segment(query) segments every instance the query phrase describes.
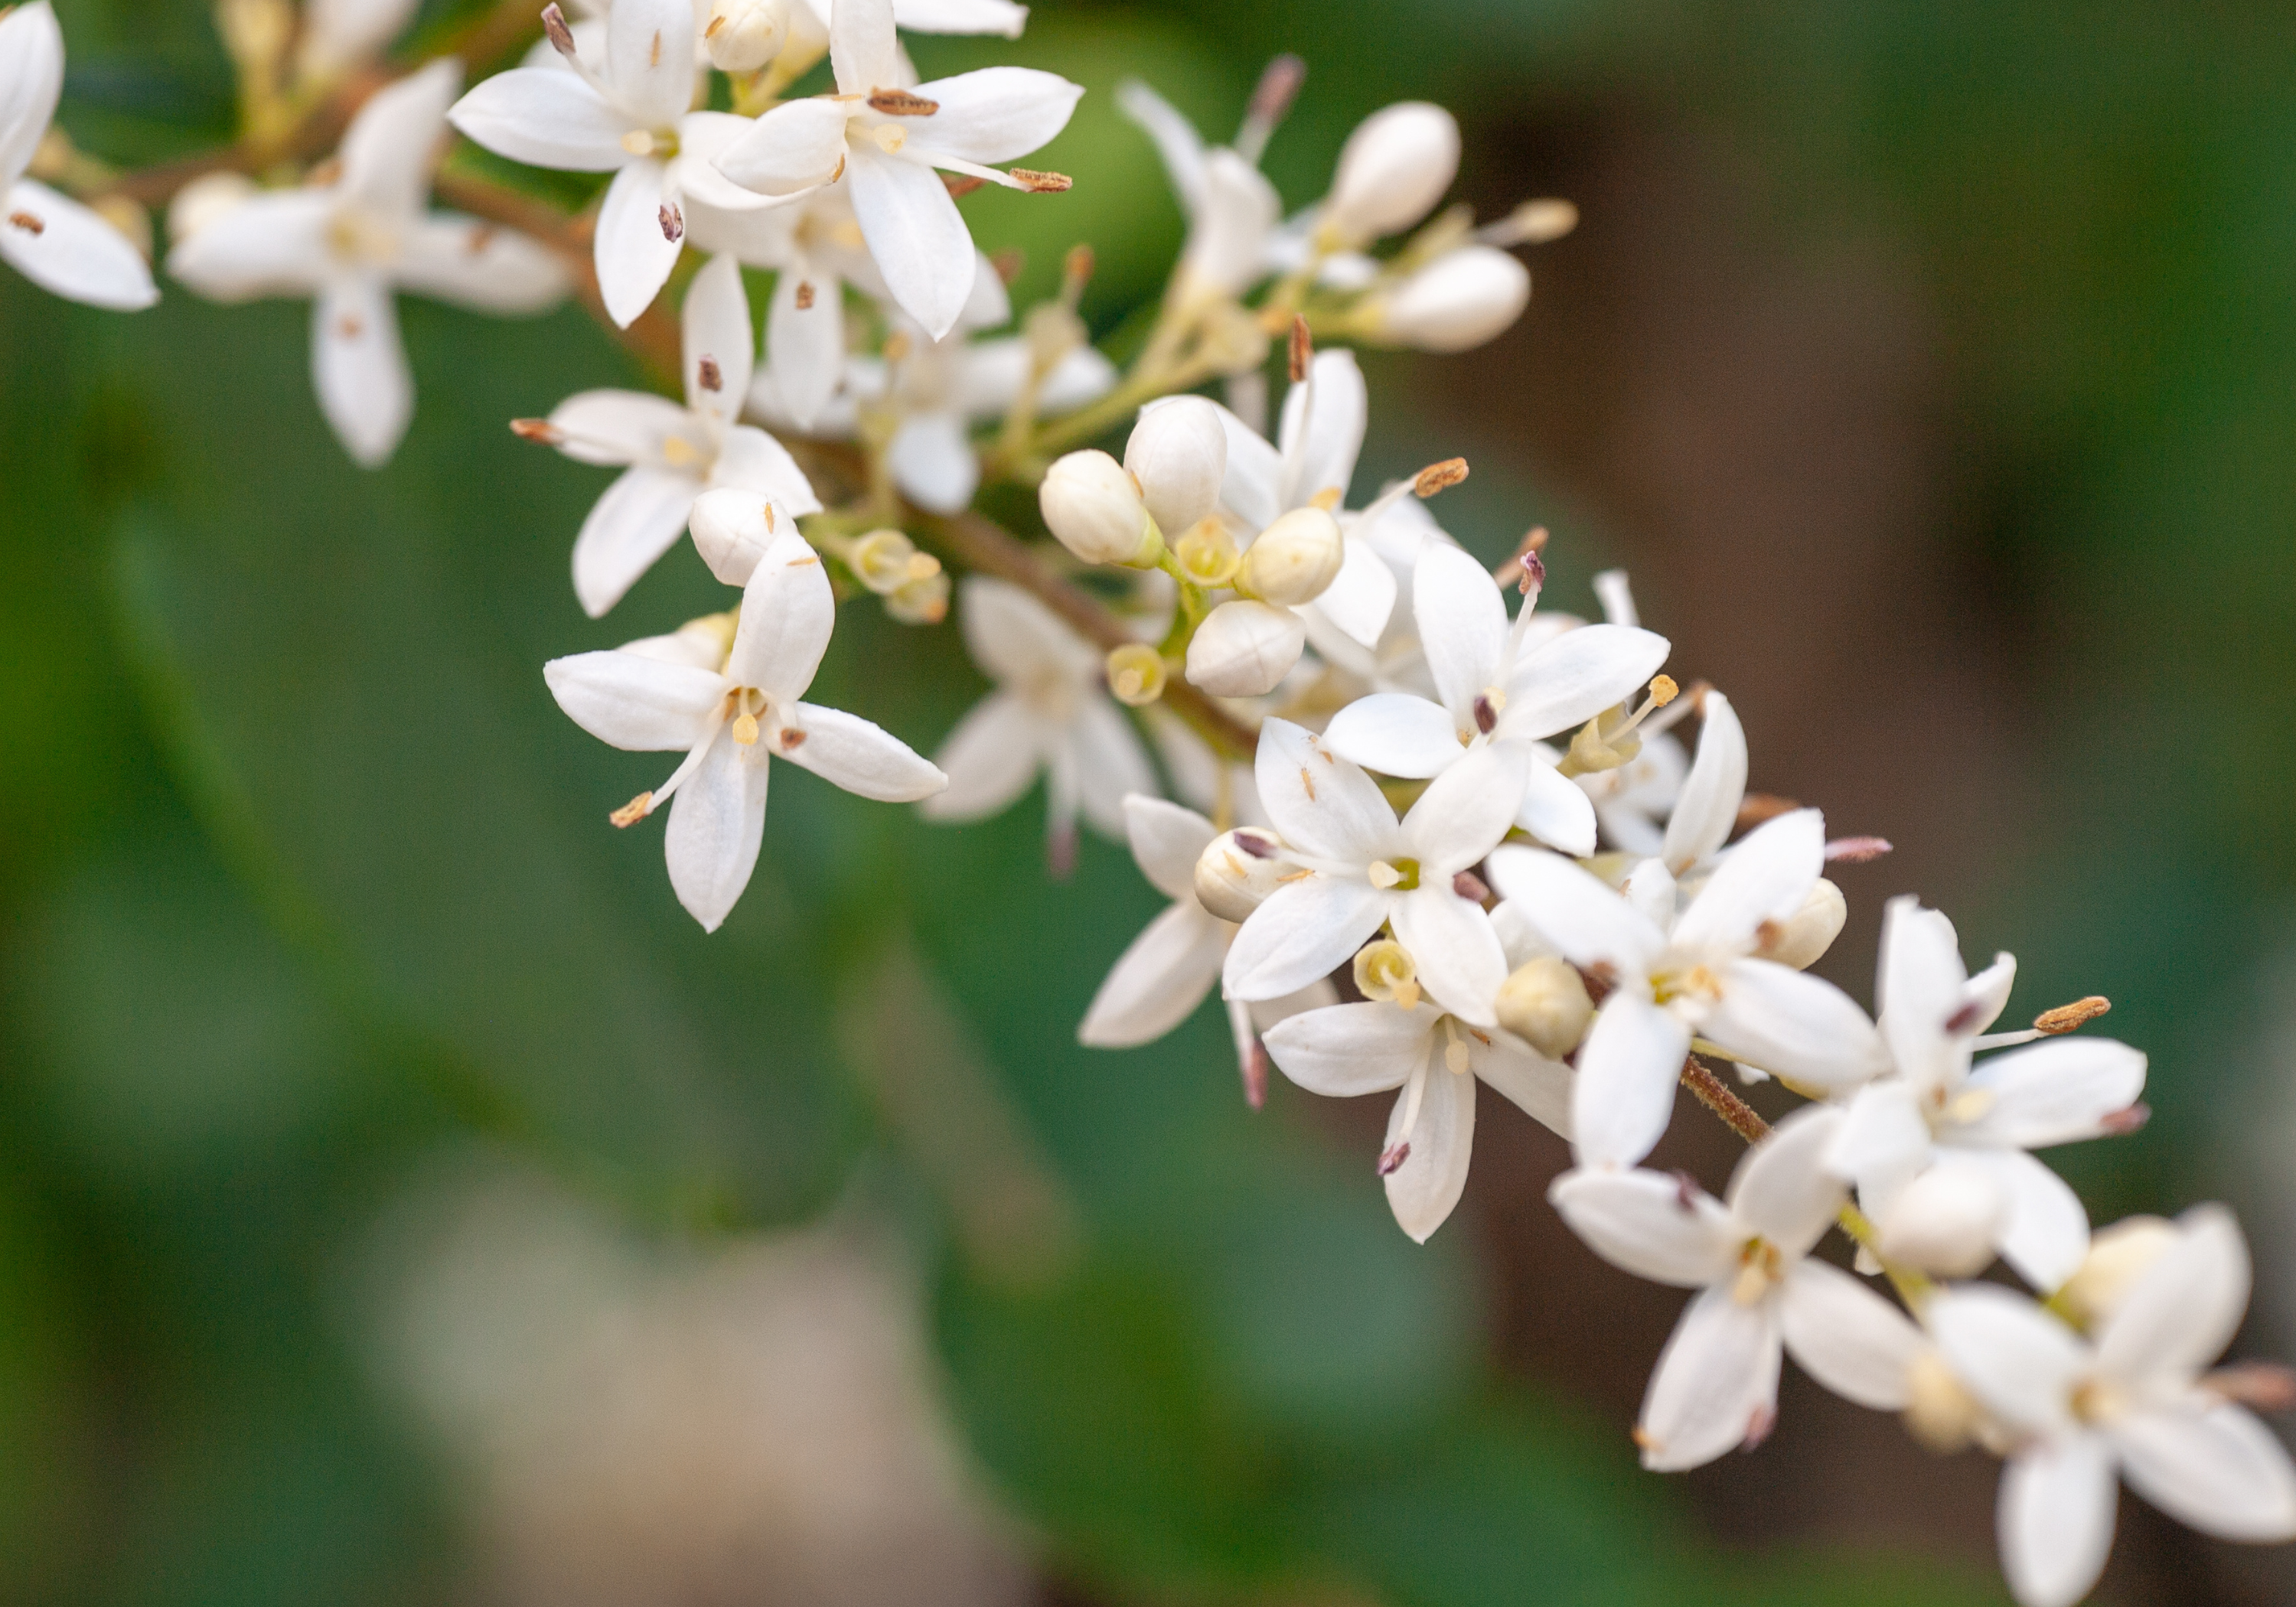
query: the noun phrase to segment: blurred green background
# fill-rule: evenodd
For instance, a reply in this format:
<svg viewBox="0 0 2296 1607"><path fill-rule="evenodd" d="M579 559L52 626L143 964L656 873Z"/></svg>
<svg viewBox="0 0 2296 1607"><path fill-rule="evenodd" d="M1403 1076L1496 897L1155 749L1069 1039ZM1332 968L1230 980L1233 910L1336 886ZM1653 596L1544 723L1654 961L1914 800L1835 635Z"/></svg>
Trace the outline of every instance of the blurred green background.
<svg viewBox="0 0 2296 1607"><path fill-rule="evenodd" d="M311 403L301 304L90 314L0 277L0 1589L34 1602L1847 1603L1991 1603L1990 1464L1939 1460L1792 1379L1770 1445L1684 1480L1640 1475L1624 1431L1678 1300L1599 1267L1541 1201L1562 1147L1507 1111L1485 1122L1466 1207L1423 1251L1393 1229L1369 1166L1383 1111L1315 1109L1283 1086L1252 1116L1211 1013L1150 1051L1086 1054L1072 1029L1106 964L1158 905L1119 847L1089 842L1070 883L1046 882L1037 805L955 832L779 774L758 876L726 928L705 939L667 892L658 832L602 822L660 767L601 750L549 703L544 659L668 627L723 597L682 548L603 624L574 607L565 553L603 477L512 439L503 422L636 371L577 310L514 324L402 303L422 404L388 471L352 469ZM1224 139L1267 56L1299 50L1311 74L1267 163L1291 205L1314 198L1347 127L1379 103L1423 94L1457 109L1469 135L1459 191L1489 215L1532 193L1575 198L1585 225L1532 259L1538 291L1522 327L1464 359L1378 358L1364 479L1462 451L1477 472L1439 511L1480 552L1551 523L1554 602L1585 610L1595 569L1628 564L1649 622L1744 711L1756 781L1899 849L1845 875L1853 925L1824 969L1866 997L1881 899L1916 890L1956 914L1970 957L2019 952L2021 1011L2099 991L2154 1066L2144 1134L2059 1158L2099 1218L2229 1196L2246 1209L2266 1291L2248 1348L2288 1353L2296 1261L2289 1173L2296 765L2296 18L2267 5L1520 4L1042 5L1023 43L915 40L927 75L1006 58L1068 73L1092 91L1046 162L1079 180L1057 201L987 192L966 202L983 245L1028 250L1023 295L1048 289L1069 243L1099 248L1087 314L1105 329L1156 291L1180 226L1147 143L1112 114L1111 86L1141 75ZM149 162L228 136L230 79L201 6L60 0L71 61L63 125L106 159ZM950 631L910 632L846 610L821 692L925 747L979 692ZM2108 1600L2222 1603L2296 1600L2288 1559L2201 1543L2128 1504ZM1660 1158L1721 1183L1727 1136L1684 1123Z"/></svg>

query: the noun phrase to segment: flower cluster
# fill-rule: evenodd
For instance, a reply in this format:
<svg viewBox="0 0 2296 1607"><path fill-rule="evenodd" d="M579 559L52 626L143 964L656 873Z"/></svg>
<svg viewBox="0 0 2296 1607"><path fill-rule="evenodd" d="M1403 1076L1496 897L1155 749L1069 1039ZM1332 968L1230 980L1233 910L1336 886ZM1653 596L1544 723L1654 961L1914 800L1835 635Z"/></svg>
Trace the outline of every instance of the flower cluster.
<svg viewBox="0 0 2296 1607"><path fill-rule="evenodd" d="M1006 0L616 0L545 9L525 62L471 86L445 55L367 93L357 78L408 19L401 0L230 0L221 10L250 108L243 144L170 194L167 272L208 299L308 298L320 408L357 463L388 461L414 418L414 382L396 329L401 291L501 316L538 313L574 292L677 374L676 393L589 389L512 428L578 463L618 469L571 542L573 592L592 618L611 611L684 536L738 603L669 632L550 661L544 680L568 717L613 747L680 755L664 781L610 815L628 827L668 804L665 855L675 896L709 931L735 908L760 851L772 758L947 824L1004 810L1044 778L1050 866L1066 872L1082 827L1124 840L1168 906L1122 951L1078 1028L1085 1044L1121 1049L1172 1031L1218 987L1252 1105L1274 1068L1319 1095L1396 1094L1375 1167L1402 1230L1423 1242L1463 1197L1481 1083L1570 1141L1553 1204L1605 1259L1696 1293L1658 1363L1636 1436L1651 1468L1696 1467L1769 1431L1783 1357L1935 1446L1980 1445L2005 1456L2000 1545L2027 1607L2073 1603L2098 1577L2111 1539L2116 1473L2178 1519L2240 1540L2296 1537L2296 1470L2249 1408L2296 1402L2296 1379L2259 1366L2209 1371L2245 1310L2250 1271L2238 1228L2217 1208L2093 1232L2079 1200L2032 1152L2139 1126L2145 1057L2078 1029L2106 1007L2086 999L2000 1033L2014 961L1970 974L1948 918L1908 898L1884 909L1874 1013L1811 972L1849 916L1827 864L1887 852L1878 839L1829 837L1820 812L1750 792L1746 732L1720 690L1676 682L1620 572L1597 578L1598 621L1544 608L1543 529L1493 572L1439 527L1428 502L1469 472L1456 457L1378 488L1357 486L1370 404L1351 343L1455 351L1493 338L1523 313L1531 282L1514 250L1569 231L1570 205L1535 200L1488 225L1442 203L1460 159L1457 125L1432 104L1390 105L1352 132L1323 196L1289 216L1258 162L1303 78L1291 57L1269 68L1231 144L1214 146L1143 84L1119 94L1169 169L1187 235L1152 323L1122 368L1095 348L1078 309L1093 259L1073 250L1057 294L1020 314L956 202L982 184L1057 195L1069 177L1017 165L1060 135L1083 91L1052 73L1005 66L920 82L899 30L1019 35L1027 13ZM0 257L55 292L122 309L155 299L128 193L49 128L62 80L62 40L45 0L0 15ZM868 594L903 624L955 624L990 689L929 759L864 717L806 701L843 602ZM1687 1086L1753 1145L1722 1199L1645 1165ZM518 164L604 176L580 218L472 176L430 201L455 134ZM299 104L361 95L335 152L280 187ZM969 511L980 487L1033 487L1049 541L1024 544ZM1773 1129L1715 1069L1804 1101ZM1855 1272L1816 1258L1833 1227L1848 1235ZM2032 1291L1976 1280L2000 1261ZM1269 367L1290 381L1270 426ZM25 174L79 183L86 205ZM825 60L825 90L791 94Z"/></svg>

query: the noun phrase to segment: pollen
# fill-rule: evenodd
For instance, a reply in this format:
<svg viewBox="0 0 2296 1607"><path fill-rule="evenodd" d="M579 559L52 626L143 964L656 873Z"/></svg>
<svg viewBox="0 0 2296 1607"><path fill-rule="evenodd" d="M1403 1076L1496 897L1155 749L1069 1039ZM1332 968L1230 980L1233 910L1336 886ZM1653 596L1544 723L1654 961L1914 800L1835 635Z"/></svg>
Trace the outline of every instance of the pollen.
<svg viewBox="0 0 2296 1607"><path fill-rule="evenodd" d="M1029 193L1065 193L1073 187L1074 178L1060 173L1014 168L1007 175Z"/></svg>
<svg viewBox="0 0 2296 1607"><path fill-rule="evenodd" d="M610 813L610 821L616 828L626 828L646 817L651 813L653 799L653 791L646 791L638 794L626 805Z"/></svg>
<svg viewBox="0 0 2296 1607"><path fill-rule="evenodd" d="M2046 1011L2035 1019L2034 1028L2045 1035L2054 1036L2068 1033L2111 1010L2110 1001L2102 996L2089 996L2077 1001Z"/></svg>
<svg viewBox="0 0 2296 1607"><path fill-rule="evenodd" d="M7 220L11 226L37 237L44 234L46 226L42 219L33 213L22 210L10 212Z"/></svg>
<svg viewBox="0 0 2296 1607"><path fill-rule="evenodd" d="M873 110L885 115L914 117L931 116L940 109L938 102L906 90L881 88L873 91L867 98L867 104Z"/></svg>
<svg viewBox="0 0 2296 1607"><path fill-rule="evenodd" d="M759 739L760 732L758 721L755 716L745 712L736 717L733 724L732 732L734 742L744 746L755 745Z"/></svg>
<svg viewBox="0 0 2296 1607"><path fill-rule="evenodd" d="M1648 685L1652 704L1655 708L1663 708L1674 701L1679 693L1679 686L1670 676L1661 674L1653 678Z"/></svg>
<svg viewBox="0 0 2296 1607"><path fill-rule="evenodd" d="M1413 489L1415 496L1423 500L1431 498L1442 491L1464 481L1469 477L1469 466L1464 457L1453 457L1423 468L1414 479Z"/></svg>

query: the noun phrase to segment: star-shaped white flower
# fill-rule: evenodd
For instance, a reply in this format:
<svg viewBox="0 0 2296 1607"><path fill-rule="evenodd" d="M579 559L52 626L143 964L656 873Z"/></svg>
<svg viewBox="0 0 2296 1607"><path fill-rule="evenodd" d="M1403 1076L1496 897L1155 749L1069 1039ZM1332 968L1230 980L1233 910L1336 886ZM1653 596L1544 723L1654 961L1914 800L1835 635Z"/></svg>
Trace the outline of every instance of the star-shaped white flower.
<svg viewBox="0 0 2296 1607"><path fill-rule="evenodd" d="M1103 657L1027 592L1003 581L974 575L962 581L958 594L959 621L969 654L996 687L962 718L935 756L950 786L922 807L927 819L965 822L997 813L1021 797L1041 772L1047 778L1047 849L1055 872L1063 872L1073 858L1078 816L1105 837L1122 838L1128 832L1123 801L1128 794L1155 792L1155 780L1139 738L1103 687Z"/></svg>
<svg viewBox="0 0 2296 1607"><path fill-rule="evenodd" d="M1821 1163L1841 1116L1821 1106L1797 1111L1746 1154L1734 1171L1724 1201L1718 1201L1683 1177L1645 1170L1580 1169L1557 1178L1548 1196L1571 1227L1602 1257L1640 1277L1702 1291L1685 1311L1655 1365L1635 1434L1644 1466L1656 1471L1690 1470L1764 1438L1775 1421L1781 1356L1785 1351L1828 1388L1862 1404L1885 1407L1904 1401L1910 1337L1901 1316L1852 1276L1808 1255L1835 1218L1847 1190Z"/></svg>
<svg viewBox="0 0 2296 1607"><path fill-rule="evenodd" d="M1482 743L1521 743L1532 756L1523 804L1516 823L1543 841L1572 855L1591 855L1596 844L1593 801L1555 768L1557 757L1541 740L1573 729L1627 700L1653 676L1670 648L1667 639L1637 628L1595 624L1567 630L1526 653L1522 646L1536 616L1537 592L1528 594L1511 627L1499 586L1481 563L1456 547L1431 544L1421 558L1414 583L1414 609L1423 649L1441 701L1378 693L1351 703L1333 717L1325 737L1336 750L1369 768L1396 776L1425 777L1440 774Z"/></svg>
<svg viewBox="0 0 2296 1607"><path fill-rule="evenodd" d="M766 198L740 189L719 175L709 160L751 128L749 119L692 108L695 94L695 15L690 0L615 0L606 16L603 58L565 57L571 70L519 67L482 81L453 106L449 120L473 142L510 159L545 168L614 173L596 217L594 251L601 299L616 324L627 326L650 305L675 266L685 233L685 205L688 198L728 210L767 204Z"/></svg>
<svg viewBox="0 0 2296 1607"><path fill-rule="evenodd" d="M845 176L859 227L895 300L937 340L949 332L966 303L978 258L967 226L936 168L956 172L1016 189L1067 188L1067 180L1046 175L1007 174L988 164L1012 161L1040 147L1064 128L1082 88L1049 72L1008 67L983 69L908 88L890 0L840 0L831 17L831 53L837 93L784 103L769 111L716 159L722 176L763 197L787 197Z"/></svg>
<svg viewBox="0 0 2296 1607"><path fill-rule="evenodd" d="M71 299L118 311L148 307L159 298L147 266L131 242L94 210L24 176L47 131L61 95L64 65L63 37L48 0L37 0L0 15L0 257L44 290Z"/></svg>
<svg viewBox="0 0 2296 1607"><path fill-rule="evenodd" d="M1931 1302L1924 1317L1954 1374L2015 1437L2001 1484L1997 1518L2003 1564L2013 1590L2024 1607L2070 1607L2093 1587L2109 1554L2116 1518L2116 1473L2161 1511L2207 1534L2237 1541L2276 1542L2296 1537L2296 1472L2278 1439L2254 1414L2215 1388L2202 1370L2230 1343L2247 1305L2251 1267L2238 1226L2222 1207L2204 1206L2181 1218L2179 1240L2145 1272L2088 1341L2035 1302L2000 1287L1980 1284L1943 1292Z"/></svg>
<svg viewBox="0 0 2296 1607"><path fill-rule="evenodd" d="M1580 1051L1573 1115L1574 1153L1582 1166L1630 1166L1647 1154L1669 1125L1678 1077L1693 1032L1745 1062L1803 1086L1847 1091L1886 1069L1880 1038L1862 1009L1832 984L1759 955L1801 908L1819 880L1824 849L1822 817L1808 808L1782 816L1756 829L1729 850L1685 908L1664 863L1649 859L1636 867L1622 894L1561 855L1515 845L1490 855L1490 880L1568 959L1610 989Z"/></svg>
<svg viewBox="0 0 2296 1607"><path fill-rule="evenodd" d="M1187 223L1187 234L1175 274L1174 303L1180 310L1239 297L1273 270L1281 201L1274 186L1256 167L1259 150L1273 126L1256 103L1238 135L1235 148L1207 148L1201 135L1181 113L1140 80L1126 80L1117 86L1119 108L1152 138Z"/></svg>
<svg viewBox="0 0 2296 1607"><path fill-rule="evenodd" d="M665 857L679 902L708 930L714 931L728 914L750 877L761 844L770 758L783 758L859 796L885 802L918 801L947 784L940 771L878 726L854 715L802 701L830 640L837 606L824 567L814 551L794 533L781 537L764 554L747 586L722 670L678 659L674 638L558 659L545 666L545 679L562 708L590 734L625 750L684 750L685 758L664 783L615 814L616 824L627 825L670 802Z"/></svg>
<svg viewBox="0 0 2296 1607"><path fill-rule="evenodd" d="M313 376L323 412L348 454L364 466L378 466L391 457L412 420L415 390L397 324L395 295L401 289L485 312L511 315L540 312L564 296L569 277L556 257L529 240L473 218L425 209L430 180L460 77L459 63L442 60L374 94L347 128L332 177L295 190L259 193L223 210L175 246L167 260L169 274L205 298L234 302L278 295L313 298Z"/></svg>
<svg viewBox="0 0 2296 1607"><path fill-rule="evenodd" d="M650 394L612 389L579 392L559 405L545 421L521 421L516 429L582 463L628 466L594 506L576 540L571 564L578 599L594 619L608 611L685 529L697 498L707 489L733 488L755 493L771 506L771 525L793 529L795 516L819 512L822 505L788 451L765 430L736 422L749 388L754 340L737 263L721 256L706 266L689 286L682 314L686 405ZM719 577L742 585L747 575Z"/></svg>
<svg viewBox="0 0 2296 1607"><path fill-rule="evenodd" d="M1224 968L1228 994L1250 1001L1292 993L1345 963L1387 922L1414 961L1421 986L1441 1009L1478 1028L1495 1025L1493 1001L1508 972L1504 949L1466 873L1502 840L1519 807L1527 760L1515 746L1487 747L1436 779L1400 822L1371 778L1303 727L1274 718L1261 727L1254 768L1261 805L1302 874L1268 898L1242 926Z"/></svg>

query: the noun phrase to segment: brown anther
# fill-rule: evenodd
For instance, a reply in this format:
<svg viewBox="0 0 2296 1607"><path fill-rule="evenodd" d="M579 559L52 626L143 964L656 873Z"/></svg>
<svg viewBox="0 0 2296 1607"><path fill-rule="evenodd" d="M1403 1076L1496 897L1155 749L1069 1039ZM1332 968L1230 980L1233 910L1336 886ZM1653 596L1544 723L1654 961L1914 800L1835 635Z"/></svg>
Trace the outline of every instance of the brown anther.
<svg viewBox="0 0 2296 1607"><path fill-rule="evenodd" d="M1427 466L1414 478L1413 488L1416 496L1423 500L1431 498L1441 491L1463 482L1469 477L1469 465L1464 458L1455 457Z"/></svg>
<svg viewBox="0 0 2296 1607"><path fill-rule="evenodd" d="M1581 978L1587 988L1591 1003L1599 1005L1618 985L1619 978L1615 966L1609 961L1597 961L1593 965L1580 968Z"/></svg>
<svg viewBox="0 0 2296 1607"><path fill-rule="evenodd" d="M704 38L715 38L726 24L728 20L723 13L712 17L703 32Z"/></svg>
<svg viewBox="0 0 2296 1607"><path fill-rule="evenodd" d="M1246 114L1248 119L1271 125L1283 118L1303 84L1308 67L1299 55L1287 53L1274 58L1263 71L1251 97Z"/></svg>
<svg viewBox="0 0 2296 1607"><path fill-rule="evenodd" d="M2060 1035L2070 1032L2108 1012L2111 1007L2109 1000L2101 996L2089 996L2074 1002L2043 1012L2033 1022L2035 1029L2046 1035Z"/></svg>
<svg viewBox="0 0 2296 1607"><path fill-rule="evenodd" d="M1477 730L1487 736L1494 730L1497 720L1497 712L1487 693L1478 693L1473 703L1473 717Z"/></svg>
<svg viewBox="0 0 2296 1607"><path fill-rule="evenodd" d="M7 220L12 226L37 237L44 234L46 225L41 218L28 211L18 210L9 213Z"/></svg>
<svg viewBox="0 0 2296 1607"><path fill-rule="evenodd" d="M1829 840L1824 847L1824 859L1829 862L1860 864L1871 862L1891 852L1894 846L1886 839L1876 836L1857 836Z"/></svg>
<svg viewBox="0 0 2296 1607"><path fill-rule="evenodd" d="M342 176L344 166L341 157L332 155L313 165L305 174L303 181L306 187L322 188L334 185Z"/></svg>
<svg viewBox="0 0 2296 1607"><path fill-rule="evenodd" d="M815 285L809 281L800 281L794 292L794 305L798 310L809 310L815 304L816 293Z"/></svg>
<svg viewBox="0 0 2296 1607"><path fill-rule="evenodd" d="M792 751L802 745L807 739L807 733L798 727L785 727L778 734L778 746L783 752Z"/></svg>
<svg viewBox="0 0 2296 1607"><path fill-rule="evenodd" d="M2104 1117L2098 1125L2105 1135L2115 1136L2128 1136L2139 1131L2148 1124L2152 1113L2148 1105L2137 1103Z"/></svg>
<svg viewBox="0 0 2296 1607"><path fill-rule="evenodd" d="M2296 1409L2296 1370L2272 1362L2246 1362L2221 1368L2204 1375L2199 1382L2201 1388L2220 1398L2267 1413L2278 1413Z"/></svg>
<svg viewBox="0 0 2296 1607"><path fill-rule="evenodd" d="M510 429L521 439L554 446L561 443L564 438L562 430L545 418L517 418L510 422Z"/></svg>
<svg viewBox="0 0 2296 1607"><path fill-rule="evenodd" d="M648 790L637 795L626 805L610 813L610 821L616 828L626 828L646 817L652 811L653 793Z"/></svg>
<svg viewBox="0 0 2296 1607"><path fill-rule="evenodd" d="M1639 1424L1630 1431L1630 1439L1638 1449L1648 1451L1658 1448L1661 1443Z"/></svg>
<svg viewBox="0 0 2296 1607"><path fill-rule="evenodd" d="M357 316L346 315L337 320L337 332L343 339L356 340L364 334L365 326Z"/></svg>
<svg viewBox="0 0 2296 1607"><path fill-rule="evenodd" d="M1462 871L1455 874L1452 890L1458 898L1480 905L1490 898L1490 889L1471 871Z"/></svg>
<svg viewBox="0 0 2296 1607"><path fill-rule="evenodd" d="M1960 1035L1971 1031L1977 1026L1983 1013L1983 1006L1979 1001L1972 999L1964 1002L1949 1015L1944 1024L1944 1030L1949 1035Z"/></svg>
<svg viewBox="0 0 2296 1607"><path fill-rule="evenodd" d="M1289 331L1288 355L1288 376L1292 384L1301 383L1306 378L1312 362L1313 351L1311 333L1304 316L1295 314Z"/></svg>
<svg viewBox="0 0 2296 1607"><path fill-rule="evenodd" d="M1757 954L1764 954L1775 950L1785 936L1785 927L1774 918L1765 918L1758 924L1755 934Z"/></svg>
<svg viewBox="0 0 2296 1607"><path fill-rule="evenodd" d="M1008 176L1030 193L1063 193L1073 188L1074 179L1069 176L1054 172L1035 170L1015 168L1008 170Z"/></svg>
<svg viewBox="0 0 2296 1607"><path fill-rule="evenodd" d="M681 241L685 232L685 223L681 209L676 205L666 203L659 208L658 219L665 239L673 243Z"/></svg>
<svg viewBox="0 0 2296 1607"><path fill-rule="evenodd" d="M1680 693L1678 684L1667 675L1660 674L1652 677L1648 688L1653 708L1663 708L1674 701Z"/></svg>
<svg viewBox="0 0 2296 1607"><path fill-rule="evenodd" d="M553 47L561 54L570 58L576 54L577 47L570 27L560 5L554 3L545 6L540 14L545 35Z"/></svg>
<svg viewBox="0 0 2296 1607"><path fill-rule="evenodd" d="M1236 831L1233 839L1235 846L1254 858L1271 859L1276 857L1278 850L1275 843L1256 832L1248 831Z"/></svg>
<svg viewBox="0 0 2296 1607"><path fill-rule="evenodd" d="M1269 1056L1256 1037L1250 1043L1241 1067L1243 1087L1248 1107L1255 1111L1265 1106L1268 1078Z"/></svg>
<svg viewBox="0 0 2296 1607"><path fill-rule="evenodd" d="M723 374L720 366L714 357L704 356L698 362L698 382L702 389L714 393L723 389Z"/></svg>
<svg viewBox="0 0 2296 1607"><path fill-rule="evenodd" d="M465 243L466 254L474 258L481 256L488 250L498 234L496 226L491 224L482 223L473 228Z"/></svg>
<svg viewBox="0 0 2296 1607"><path fill-rule="evenodd" d="M1799 801L1784 796L1759 792L1750 792L1743 795L1734 825L1734 832L1742 832L1800 808Z"/></svg>
<svg viewBox="0 0 2296 1607"><path fill-rule="evenodd" d="M1670 1174L1676 1184L1675 1201L1677 1209L1686 1215L1694 1213L1702 1187L1694 1177L1685 1170L1677 1169Z"/></svg>
<svg viewBox="0 0 2296 1607"><path fill-rule="evenodd" d="M1302 784L1308 798L1311 802L1316 800L1316 796L1312 776L1308 767L1303 766L1300 771Z"/></svg>
<svg viewBox="0 0 2296 1607"><path fill-rule="evenodd" d="M1740 1448L1747 1453L1756 1450L1769 1436L1776 1424L1778 1414L1774 1406L1764 1405L1756 1406L1750 1414L1745 1435Z"/></svg>
<svg viewBox="0 0 2296 1607"><path fill-rule="evenodd" d="M938 102L902 88L876 88L867 97L867 103L872 110L889 116L917 117L932 116L940 109Z"/></svg>
<svg viewBox="0 0 2296 1607"><path fill-rule="evenodd" d="M1390 1176L1405 1163L1411 1152L1411 1144L1406 1141L1382 1152L1377 1164L1377 1175L1382 1178Z"/></svg>
<svg viewBox="0 0 2296 1607"><path fill-rule="evenodd" d="M943 172L940 176L948 194L953 198L964 196L980 188L987 181L977 176Z"/></svg>
<svg viewBox="0 0 2296 1607"><path fill-rule="evenodd" d="M1510 557L1492 570L1493 580L1500 586L1516 585L1524 594L1543 586L1546 579L1546 569L1541 553L1549 539L1548 530L1543 526L1534 528L1526 534Z"/></svg>
<svg viewBox="0 0 2296 1607"><path fill-rule="evenodd" d="M1006 247L991 255L989 260L1001 283L1009 288L1019 278L1026 265L1026 254L1019 247Z"/></svg>
<svg viewBox="0 0 2296 1607"><path fill-rule="evenodd" d="M1096 267L1096 254L1091 244L1080 243L1070 248L1063 258L1062 275L1064 290L1071 286L1078 293L1091 278Z"/></svg>

